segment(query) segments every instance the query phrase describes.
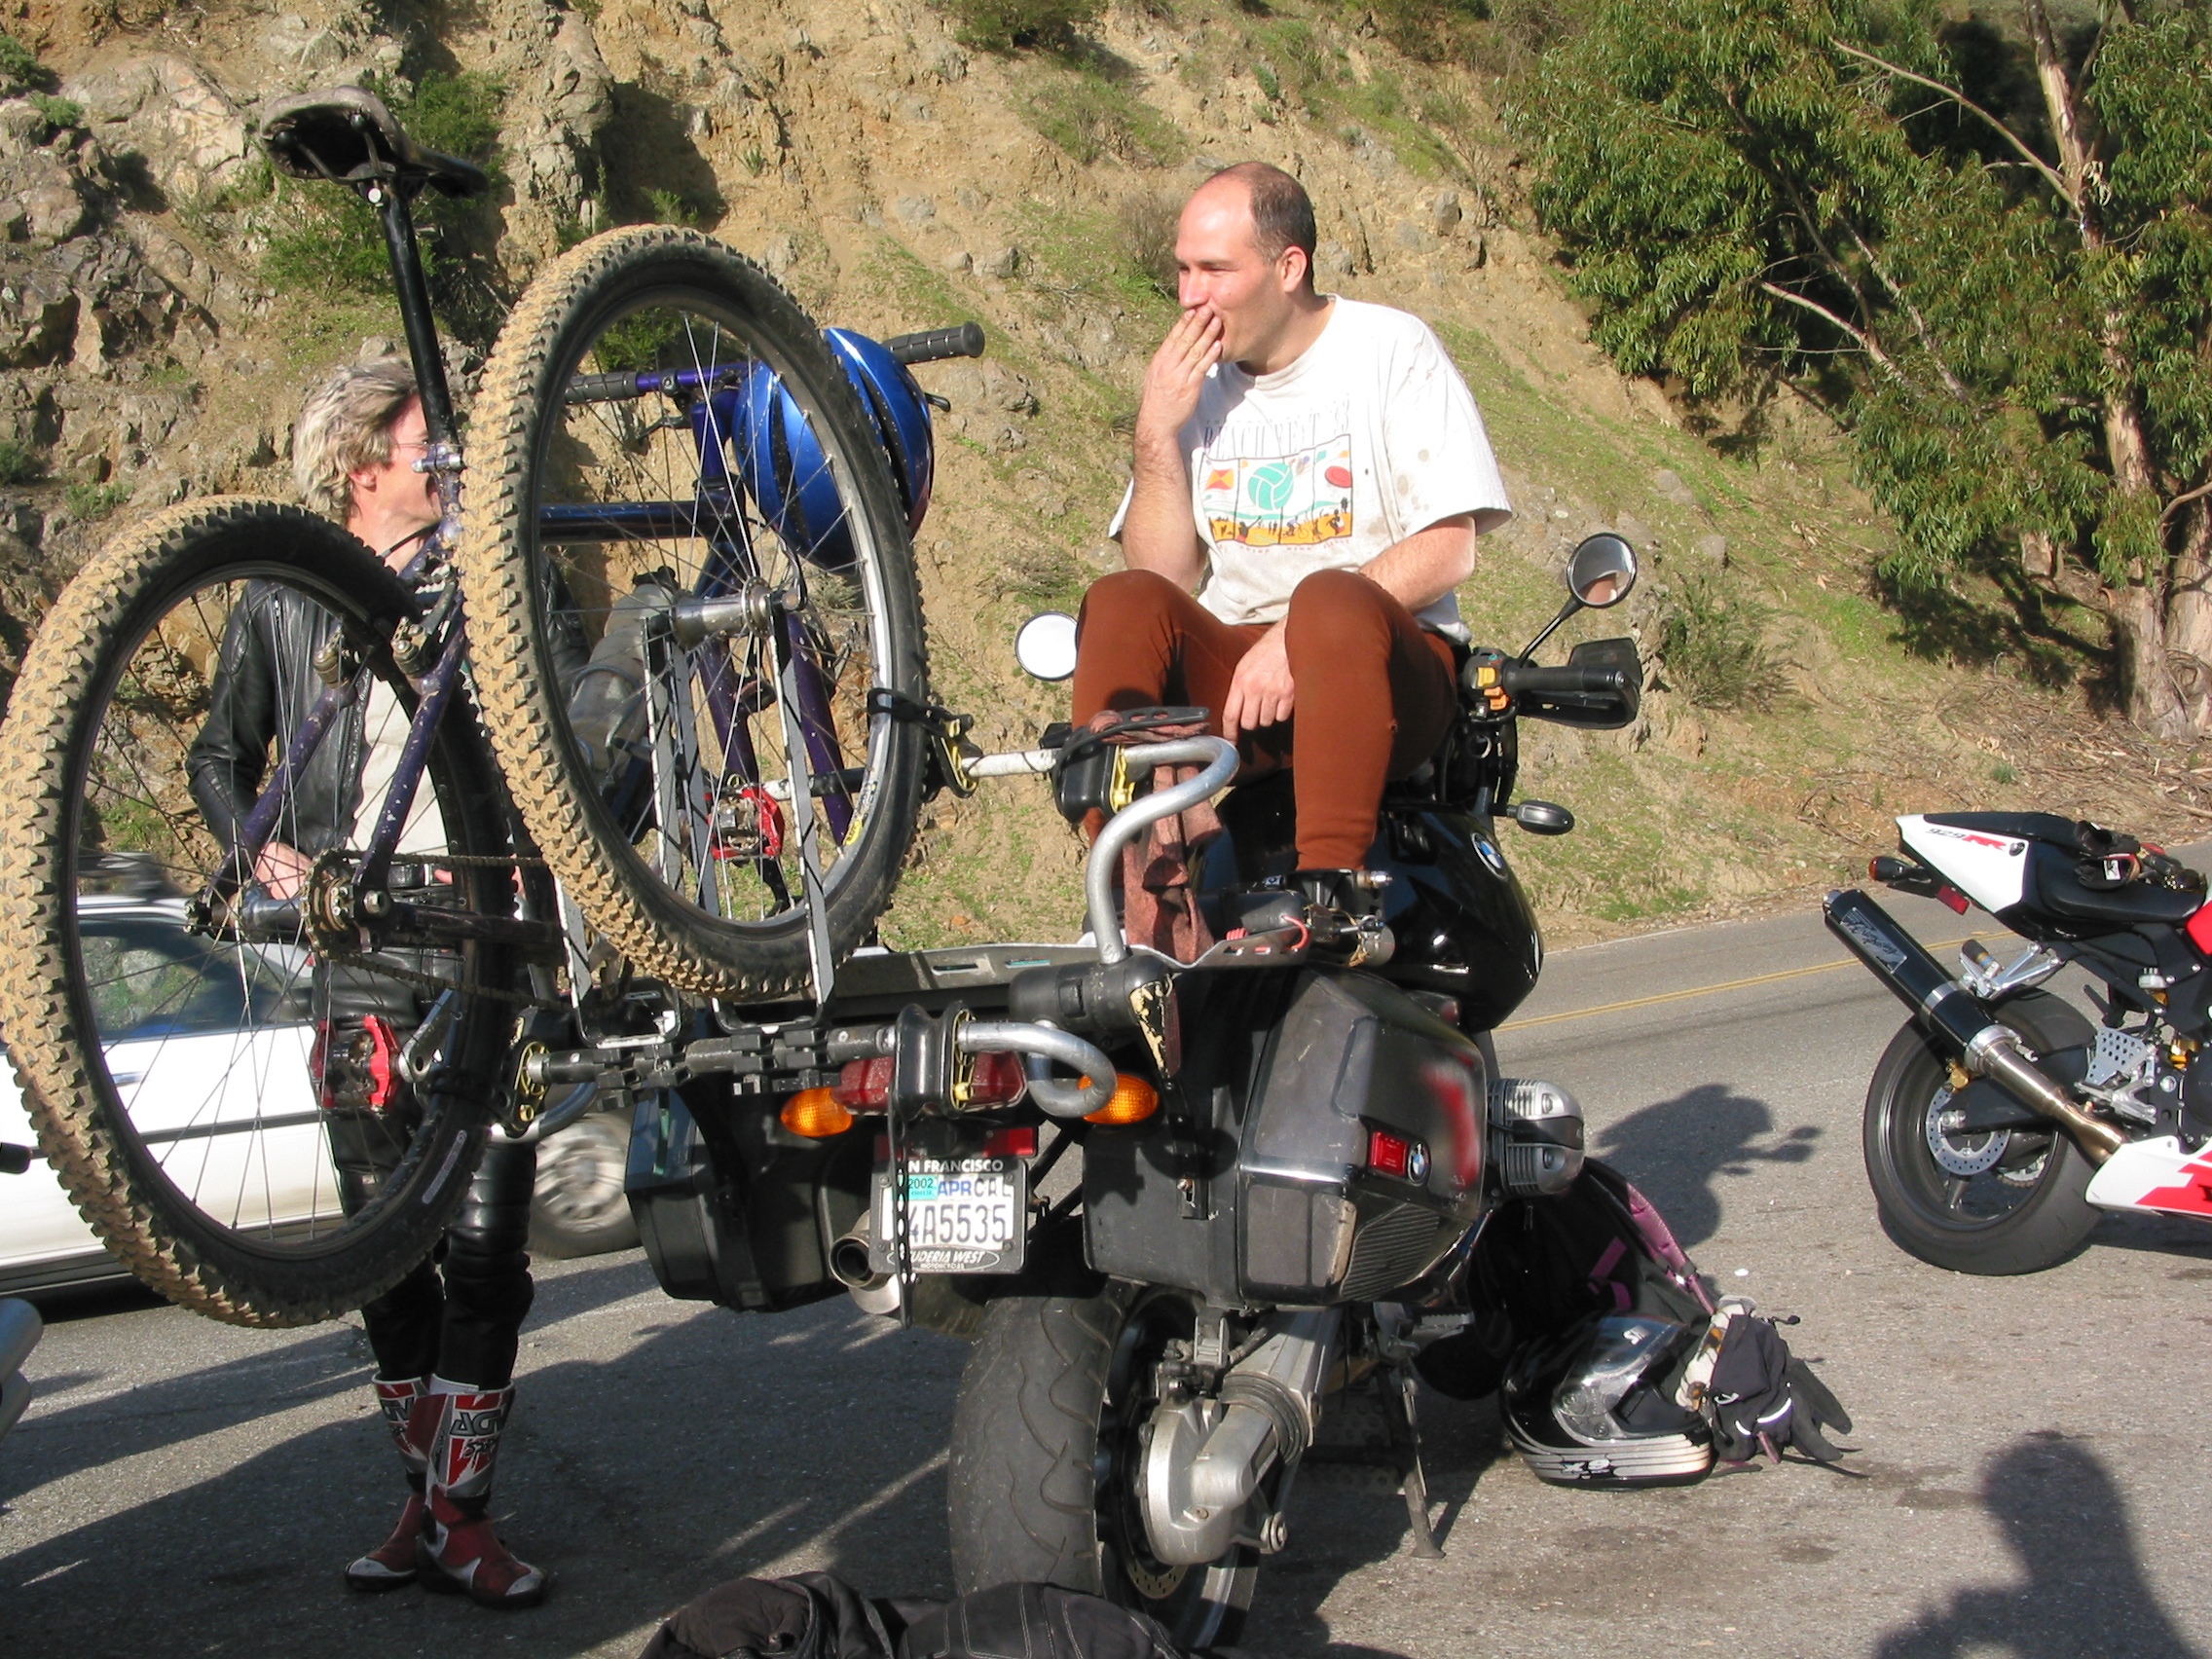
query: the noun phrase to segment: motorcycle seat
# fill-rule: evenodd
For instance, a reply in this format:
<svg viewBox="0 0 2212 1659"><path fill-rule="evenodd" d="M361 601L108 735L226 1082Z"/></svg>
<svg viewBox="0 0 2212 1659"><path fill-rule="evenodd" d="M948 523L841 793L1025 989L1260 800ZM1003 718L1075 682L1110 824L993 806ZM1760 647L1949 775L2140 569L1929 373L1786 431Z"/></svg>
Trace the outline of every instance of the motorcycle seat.
<svg viewBox="0 0 2212 1659"><path fill-rule="evenodd" d="M2108 923L2122 927L2153 923L2181 924L2206 903L2204 894L2178 890L2141 879L2110 889L2091 889L2081 884L2070 862L2038 860L2037 895L2041 907L2067 920Z"/></svg>
<svg viewBox="0 0 2212 1659"><path fill-rule="evenodd" d="M421 146L407 134L383 101L360 87L341 87L283 98L271 108L264 122L263 139L276 166L295 177L358 183L395 175L404 183L428 183L450 198L476 198L490 190L490 176L473 163Z"/></svg>

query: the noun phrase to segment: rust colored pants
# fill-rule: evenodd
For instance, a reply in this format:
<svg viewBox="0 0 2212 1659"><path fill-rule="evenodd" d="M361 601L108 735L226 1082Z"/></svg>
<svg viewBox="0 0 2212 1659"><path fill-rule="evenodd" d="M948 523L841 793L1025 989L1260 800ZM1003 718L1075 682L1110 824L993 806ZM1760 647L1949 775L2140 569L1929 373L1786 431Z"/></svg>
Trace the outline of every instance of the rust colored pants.
<svg viewBox="0 0 2212 1659"><path fill-rule="evenodd" d="M1335 571L1309 574L1295 589L1286 617L1285 645L1295 688L1295 717L1280 724L1239 734L1247 775L1293 766L1298 856L1303 868L1357 868L1366 864L1385 781L1416 771L1440 746L1456 709L1455 657L1449 642L1424 630L1409 610L1378 584L1358 572ZM1208 731L1221 735L1221 715L1237 662L1267 630L1263 625L1226 625L1164 576L1132 570L1103 577L1089 588L1080 616L1071 717L1080 725L1099 712L1167 704L1206 707Z"/></svg>

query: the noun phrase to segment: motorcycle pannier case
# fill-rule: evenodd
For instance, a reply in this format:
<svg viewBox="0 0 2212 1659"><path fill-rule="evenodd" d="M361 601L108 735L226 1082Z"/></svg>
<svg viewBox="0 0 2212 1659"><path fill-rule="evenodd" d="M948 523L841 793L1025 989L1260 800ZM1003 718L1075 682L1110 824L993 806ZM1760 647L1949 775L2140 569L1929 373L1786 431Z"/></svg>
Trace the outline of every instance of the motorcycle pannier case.
<svg viewBox="0 0 2212 1659"><path fill-rule="evenodd" d="M1297 975L1268 997L1255 982L1272 975L1238 975L1243 984L1209 986L1201 1017L1239 1022L1256 1035L1276 1022L1259 1003L1288 996L1272 1039L1260 1039L1236 1066L1236 1045L1228 1045L1231 1075L1178 1079L1184 1118L1092 1135L1086 1152L1085 1197L1089 1261L1100 1272L1193 1290L1218 1305L1254 1302L1296 1307L1377 1299L1421 1276L1450 1251L1481 1213L1489 1075L1479 1048L1395 987L1364 974Z"/></svg>

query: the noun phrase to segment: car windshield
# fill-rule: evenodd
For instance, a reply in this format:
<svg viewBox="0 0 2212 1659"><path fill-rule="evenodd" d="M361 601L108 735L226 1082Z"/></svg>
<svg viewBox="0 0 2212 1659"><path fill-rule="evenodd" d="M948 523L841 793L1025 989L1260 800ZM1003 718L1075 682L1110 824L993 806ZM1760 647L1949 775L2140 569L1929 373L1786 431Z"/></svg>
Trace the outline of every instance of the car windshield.
<svg viewBox="0 0 2212 1659"><path fill-rule="evenodd" d="M103 1045L160 1037L234 1031L282 1018L288 977L258 952L191 936L176 924L158 917L82 918L79 929L85 979L92 997L94 1016Z"/></svg>

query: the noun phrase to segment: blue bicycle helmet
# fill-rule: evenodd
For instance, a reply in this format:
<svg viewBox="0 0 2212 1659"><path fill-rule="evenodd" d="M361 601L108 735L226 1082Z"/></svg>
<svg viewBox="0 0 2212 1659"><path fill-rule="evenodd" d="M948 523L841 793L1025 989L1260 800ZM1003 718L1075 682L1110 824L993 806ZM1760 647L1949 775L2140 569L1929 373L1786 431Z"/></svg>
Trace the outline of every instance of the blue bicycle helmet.
<svg viewBox="0 0 2212 1659"><path fill-rule="evenodd" d="M853 565L857 553L843 518L838 491L808 420L774 373L761 366L749 378L739 393L732 435L739 472L757 508L786 543L820 568L839 571ZM824 338L854 387L870 426L886 453L910 531L919 529L928 508L934 476L934 441L928 408L912 376L880 343L852 331L831 328Z"/></svg>

